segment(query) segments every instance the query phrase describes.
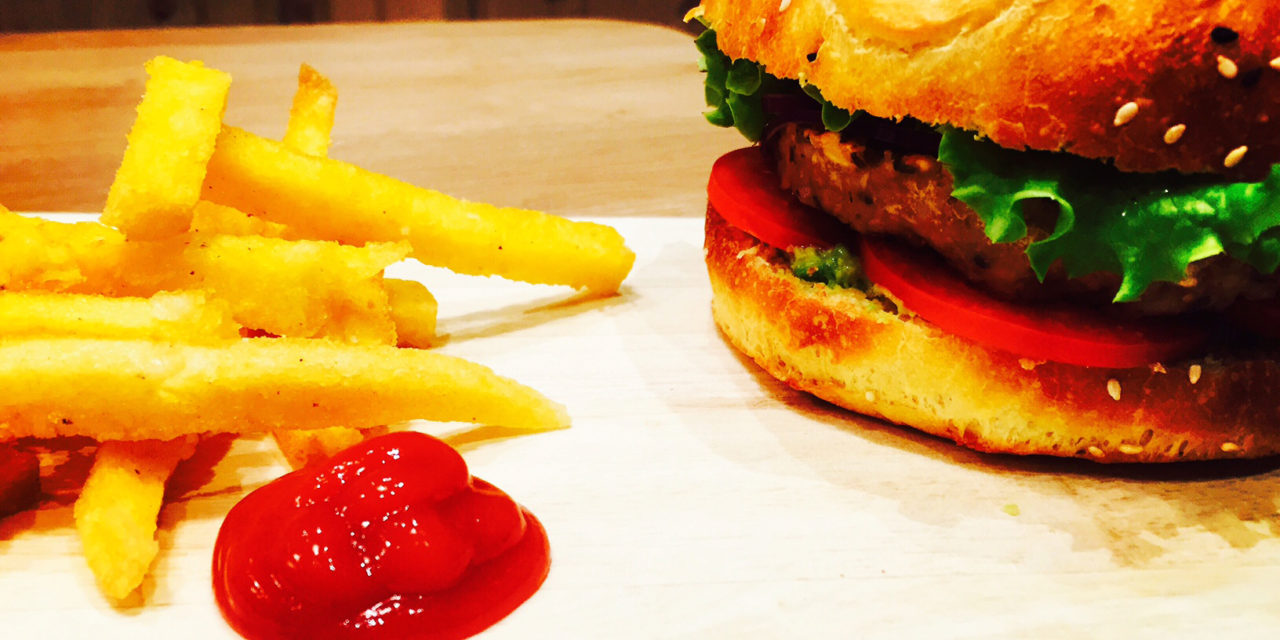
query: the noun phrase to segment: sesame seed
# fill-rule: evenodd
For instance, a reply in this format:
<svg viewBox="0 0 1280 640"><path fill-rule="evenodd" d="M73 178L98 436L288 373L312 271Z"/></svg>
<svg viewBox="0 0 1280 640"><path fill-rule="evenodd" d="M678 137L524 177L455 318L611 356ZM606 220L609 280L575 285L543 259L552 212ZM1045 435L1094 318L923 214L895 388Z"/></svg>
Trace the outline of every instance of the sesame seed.
<svg viewBox="0 0 1280 640"><path fill-rule="evenodd" d="M1177 124L1166 130L1163 139L1166 144L1174 144L1180 140L1186 130L1186 125L1182 124Z"/></svg>
<svg viewBox="0 0 1280 640"><path fill-rule="evenodd" d="M1107 381L1106 386L1108 394L1113 398L1113 400L1119 401L1121 396L1121 386L1119 381L1113 378Z"/></svg>
<svg viewBox="0 0 1280 640"><path fill-rule="evenodd" d="M874 403L876 398L875 394L871 391L867 391L865 394L865 398L867 402Z"/></svg>
<svg viewBox="0 0 1280 640"><path fill-rule="evenodd" d="M1248 150L1247 146L1242 145L1229 152L1225 158L1223 163L1225 168L1232 168L1238 165L1244 157Z"/></svg>
<svg viewBox="0 0 1280 640"><path fill-rule="evenodd" d="M1105 457L1103 450L1096 446L1088 446L1087 451L1090 455L1099 458Z"/></svg>
<svg viewBox="0 0 1280 640"><path fill-rule="evenodd" d="M1225 78L1230 79L1235 78L1238 72L1238 68L1235 62L1225 56L1219 55L1217 57L1217 65L1219 73Z"/></svg>
<svg viewBox="0 0 1280 640"><path fill-rule="evenodd" d="M1136 102L1130 101L1121 106L1117 111L1114 118L1114 126L1122 126L1128 123L1138 114L1139 106Z"/></svg>
<svg viewBox="0 0 1280 640"><path fill-rule="evenodd" d="M1221 451L1228 453L1236 452L1240 450L1240 446L1238 444L1231 442L1223 442L1220 447Z"/></svg>
<svg viewBox="0 0 1280 640"><path fill-rule="evenodd" d="M1140 453L1144 450L1142 446L1134 444L1120 444L1118 448L1120 452L1129 455L1135 455Z"/></svg>
<svg viewBox="0 0 1280 640"><path fill-rule="evenodd" d="M1202 367L1198 364L1194 364L1189 367L1189 382L1194 385L1198 382L1202 374Z"/></svg>
<svg viewBox="0 0 1280 640"><path fill-rule="evenodd" d="M784 12L788 9L791 3L791 0L782 0L778 9L779 13Z"/></svg>
<svg viewBox="0 0 1280 640"><path fill-rule="evenodd" d="M1280 57L1276 57L1270 61L1269 66L1274 69L1280 71Z"/></svg>

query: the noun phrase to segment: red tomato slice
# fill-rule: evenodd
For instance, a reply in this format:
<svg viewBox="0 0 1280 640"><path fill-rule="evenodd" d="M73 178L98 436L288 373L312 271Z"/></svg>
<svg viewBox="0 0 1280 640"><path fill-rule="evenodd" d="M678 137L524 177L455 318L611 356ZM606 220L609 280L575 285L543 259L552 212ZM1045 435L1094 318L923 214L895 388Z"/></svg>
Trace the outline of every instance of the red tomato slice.
<svg viewBox="0 0 1280 640"><path fill-rule="evenodd" d="M847 228L828 215L801 203L779 187L779 180L760 147L749 147L733 151L719 158L713 165L708 186L709 202L727 221L765 243L781 249L809 246L828 248L849 234Z"/></svg>
<svg viewBox="0 0 1280 640"><path fill-rule="evenodd" d="M932 254L886 239L863 237L861 249L863 265L869 278L889 291L920 317L950 333L1027 358L1084 366L1110 368L1132 368L1187 356L1203 346L1210 334L1206 325L1187 318L1156 319L1121 322L1076 308L1025 305L996 300L975 289Z"/></svg>

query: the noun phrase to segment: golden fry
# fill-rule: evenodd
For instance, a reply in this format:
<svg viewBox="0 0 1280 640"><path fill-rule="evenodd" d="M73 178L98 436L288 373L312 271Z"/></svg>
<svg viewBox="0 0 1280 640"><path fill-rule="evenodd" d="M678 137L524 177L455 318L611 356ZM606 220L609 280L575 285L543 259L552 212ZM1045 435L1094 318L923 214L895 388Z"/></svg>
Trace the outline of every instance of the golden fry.
<svg viewBox="0 0 1280 640"><path fill-rule="evenodd" d="M285 135L282 140L284 145L301 153L322 157L327 155L331 140L331 130L334 122L337 98L336 88L329 80L307 64L302 64L299 71L297 91L294 96Z"/></svg>
<svg viewBox="0 0 1280 640"><path fill-rule="evenodd" d="M299 85L295 94L283 143L291 149L314 156L327 156L337 97L336 90L330 82L308 65L302 64L299 73ZM294 469L327 459L333 455L364 440L368 432L386 430L382 428L364 431L343 426L311 431L274 430L272 435L284 457ZM357 342L389 344L392 338L373 318L371 313L358 312L332 318L321 334ZM380 300L369 299L370 309L385 309L389 307L389 295L384 291ZM398 331L392 316L391 329Z"/></svg>
<svg viewBox="0 0 1280 640"><path fill-rule="evenodd" d="M215 432L255 433L278 429L311 429L339 426L366 428L418 419L498 425L538 431L568 426L564 409L535 391L475 363L429 351L378 345L342 345L328 341L289 338L242 340L216 347L131 340L96 340L72 338L22 339L0 339L0 440L31 436L87 435L102 440L167 439L192 433Z"/></svg>
<svg viewBox="0 0 1280 640"><path fill-rule="evenodd" d="M383 286L388 296L391 319L395 326L398 346L412 348L429 348L435 340L438 309L437 301L425 285L416 281L391 278L384 278Z"/></svg>
<svg viewBox="0 0 1280 640"><path fill-rule="evenodd" d="M0 207L0 287L9 290L28 290L33 289L53 291L81 290L82 284L92 281L103 284L102 290L92 292L116 294L116 286L106 287L118 279L116 271L124 243L124 236L116 230L95 222L63 223L17 214Z"/></svg>
<svg viewBox="0 0 1280 640"><path fill-rule="evenodd" d="M214 298L226 300L235 319L245 326L291 337L330 336L351 341L392 343L395 329L387 309L387 296L381 285L382 269L405 258L408 246L385 243L356 247L321 241L292 241L252 236L216 236L200 240L185 251L183 268L192 281L183 288L206 288Z"/></svg>
<svg viewBox="0 0 1280 640"><path fill-rule="evenodd" d="M286 133L282 141L286 147L310 155L322 157L327 155L337 98L336 90L329 80L304 63L299 71L299 86L294 98ZM396 339L402 347L407 340L425 346L434 335L436 310L434 297L419 283L399 281L395 286L384 280L386 302L381 308L389 308ZM326 459L366 438L369 432L345 427L332 427L311 431L274 430L273 436L284 457L294 469ZM355 306L356 314L333 314L320 335L364 343L389 343L392 338L368 311L362 312ZM217 225L221 232L243 234L256 227L272 225L278 228L252 232L267 235L286 236L288 227L261 220L228 207L204 202L200 204L225 209L220 216L223 222ZM380 301L370 298L370 308L377 308Z"/></svg>
<svg viewBox="0 0 1280 640"><path fill-rule="evenodd" d="M308 65L303 64L300 69L298 82L283 143L290 148L310 155L323 156L327 154L337 97L336 89L329 80ZM213 233L233 235L258 235L281 238L291 238L287 226L252 216L233 208L202 200L196 205L191 230L197 233Z"/></svg>
<svg viewBox="0 0 1280 640"><path fill-rule="evenodd" d="M110 597L118 600L126 598L140 585L158 552L155 533L166 482L179 462L191 456L195 449L196 437L190 436L168 441L147 440L132 442L113 441L103 442L97 451L93 466L74 508L75 521L86 559L102 591Z"/></svg>
<svg viewBox="0 0 1280 640"><path fill-rule="evenodd" d="M130 338L154 340L173 340L201 343L238 338L239 325L232 320L227 306L210 300L203 292L161 292L150 298L112 298L93 295L40 292L2 291L0 295L0 336L72 336L88 338Z"/></svg>
<svg viewBox="0 0 1280 640"><path fill-rule="evenodd" d="M146 68L150 77L129 137L123 160L110 189L102 219L105 224L118 228L131 238L158 239L185 232L190 224L192 209L199 198L207 164L220 128L231 80L229 74L209 68L198 62L185 63L163 56L148 61Z"/></svg>
<svg viewBox="0 0 1280 640"><path fill-rule="evenodd" d="M616 230L604 225L572 221L540 212L469 203L334 160L297 153L280 144L232 127L224 127L209 164L204 193L205 198L284 225L303 236L352 243L407 240L413 245L413 258L464 274L495 275L527 282L568 285L601 293L615 292L634 262L634 256Z"/></svg>
<svg viewBox="0 0 1280 640"><path fill-rule="evenodd" d="M212 235L217 234L242 236L247 235L256 235L275 238L288 238L289 234L286 226L246 214L236 209L202 200L195 205L193 212L190 231L194 234Z"/></svg>
<svg viewBox="0 0 1280 640"><path fill-rule="evenodd" d="M359 248L321 241L293 241L255 236L193 235L166 241L127 241L119 232L95 223L66 224L0 211L0 284L10 290L47 290L119 296L149 296L158 291L204 289L230 306L234 320L247 327L297 337L328 335L351 341L391 343L396 339L380 272L387 266L406 257L408 246L378 243Z"/></svg>
<svg viewBox="0 0 1280 640"><path fill-rule="evenodd" d="M388 427L378 427L363 430L344 427L331 427L329 428L306 431L275 430L272 434L286 460L292 469L298 469L327 460L336 454L369 438L389 432Z"/></svg>

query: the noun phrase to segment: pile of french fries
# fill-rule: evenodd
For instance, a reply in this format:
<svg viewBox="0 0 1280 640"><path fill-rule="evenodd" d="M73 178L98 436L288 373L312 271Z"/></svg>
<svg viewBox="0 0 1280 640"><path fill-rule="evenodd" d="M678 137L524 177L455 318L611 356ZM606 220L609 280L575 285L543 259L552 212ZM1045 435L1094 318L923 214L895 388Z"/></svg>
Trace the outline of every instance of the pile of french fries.
<svg viewBox="0 0 1280 640"><path fill-rule="evenodd" d="M0 441L85 436L98 440L94 463L73 512L89 566L104 594L119 601L136 592L157 554L156 525L167 479L207 433L271 433L291 465L299 468L408 420L458 421L540 430L568 426L563 408L518 382L499 376L484 366L428 350L435 338L436 300L421 283L383 277L385 267L408 258L467 274L495 275L533 283L562 284L604 295L616 292L635 258L614 229L537 212L462 201L327 157L337 98L333 83L303 64L285 136L278 142L223 124L231 77L202 64L159 57L146 64L149 80L99 223L61 223L0 210L0 389Z"/></svg>

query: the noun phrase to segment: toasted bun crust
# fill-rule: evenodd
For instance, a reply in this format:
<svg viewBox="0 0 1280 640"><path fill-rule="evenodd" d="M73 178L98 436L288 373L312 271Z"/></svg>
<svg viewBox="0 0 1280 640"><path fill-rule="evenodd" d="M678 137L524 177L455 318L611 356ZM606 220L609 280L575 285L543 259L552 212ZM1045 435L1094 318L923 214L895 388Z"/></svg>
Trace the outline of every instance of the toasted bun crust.
<svg viewBox="0 0 1280 640"><path fill-rule="evenodd" d="M1112 159L1122 171L1222 172L1236 179L1260 179L1280 157L1280 68L1280 0L1155 0L1151 2L1107 2L1088 0L702 0L703 15L718 34L718 46L731 57L755 59L776 76L803 79L819 87L827 99L842 107L892 119L907 116L975 131L1006 147L1063 150L1087 157ZM1233 149L1248 147L1233 169L1225 166ZM1166 134L1179 124L1186 128L1177 142L1166 143ZM1117 125L1131 109L1121 108L1132 101L1138 109L1125 124ZM1236 39L1219 30L1217 42L1211 35L1219 25L1235 31Z"/></svg>
<svg viewBox="0 0 1280 640"><path fill-rule="evenodd" d="M706 261L713 293L712 310L716 322L731 343L784 383L853 411L913 427L981 451L1085 458L1102 462L1150 462L1255 457L1280 453L1280 407L1273 399L1280 396L1280 364L1262 357L1184 362L1146 368L1118 370L1028 362L945 333L919 318L886 310L886 304L857 290L835 290L792 277L778 252L725 222L711 207L706 222Z"/></svg>

